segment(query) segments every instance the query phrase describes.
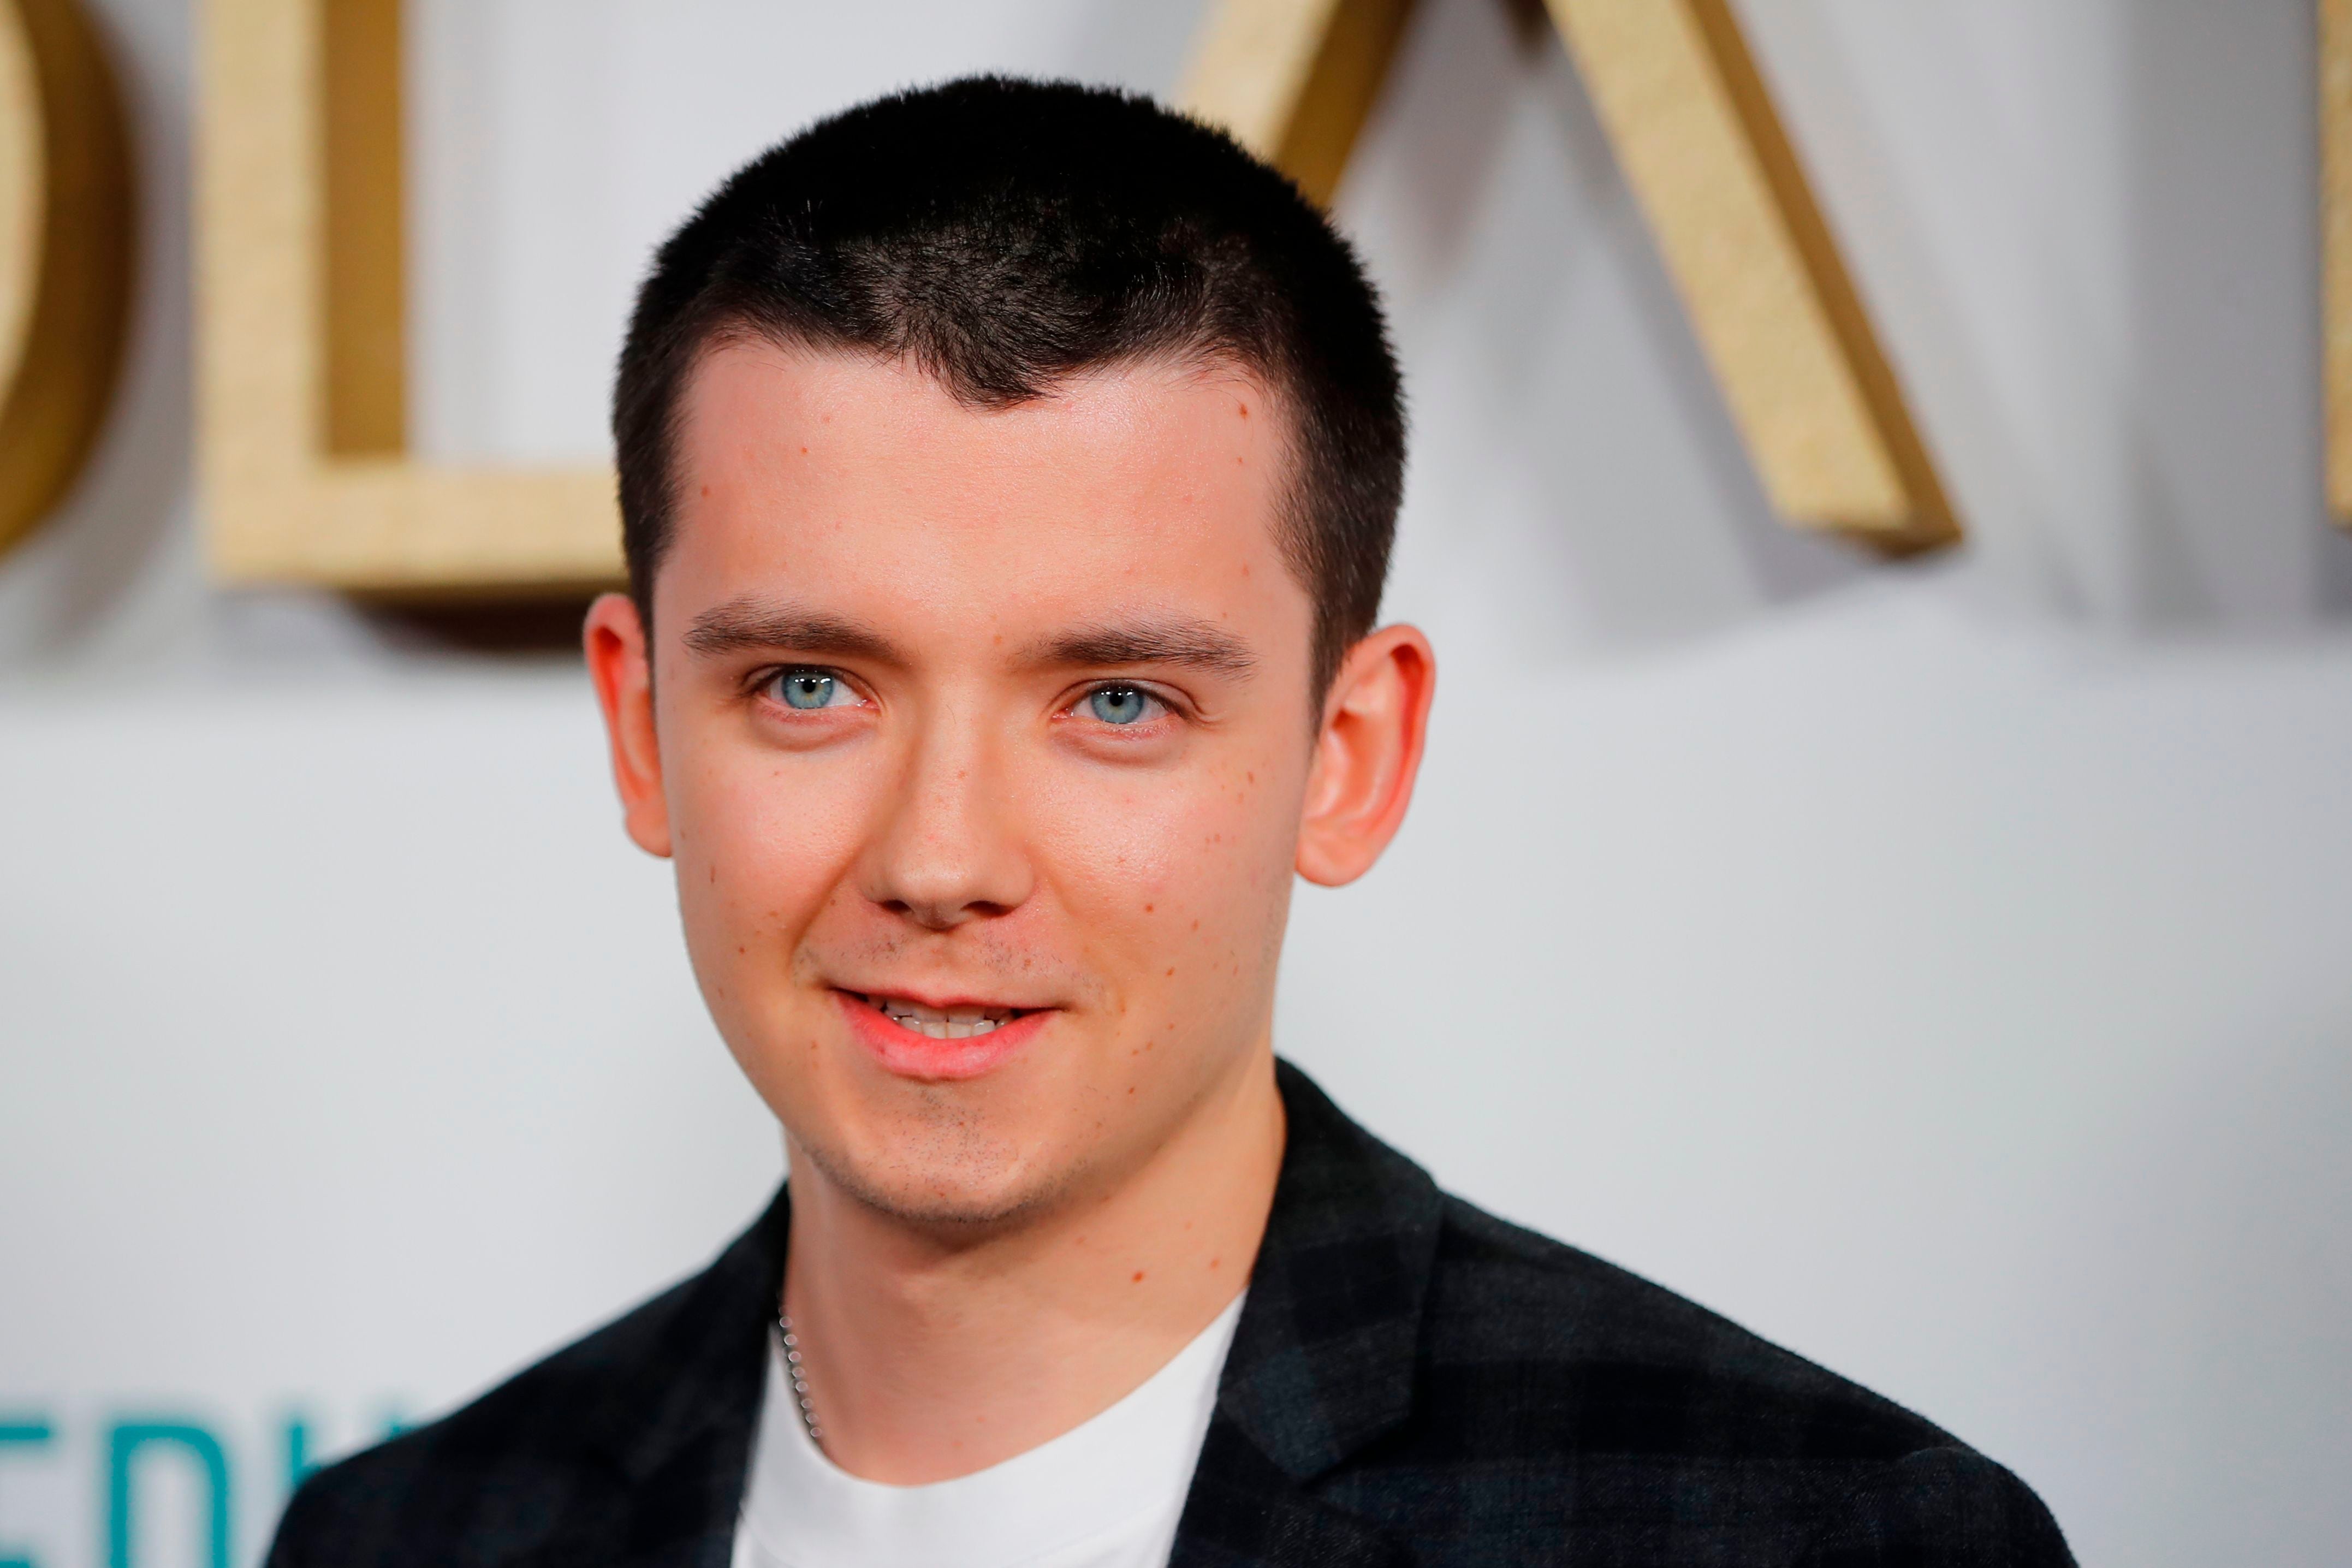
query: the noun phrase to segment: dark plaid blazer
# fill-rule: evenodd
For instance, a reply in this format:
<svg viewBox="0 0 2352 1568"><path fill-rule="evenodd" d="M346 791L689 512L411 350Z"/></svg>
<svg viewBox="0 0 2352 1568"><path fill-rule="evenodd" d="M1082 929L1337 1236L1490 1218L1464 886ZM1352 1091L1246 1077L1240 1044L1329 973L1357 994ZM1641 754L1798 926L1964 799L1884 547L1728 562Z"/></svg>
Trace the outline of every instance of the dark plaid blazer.
<svg viewBox="0 0 2352 1568"><path fill-rule="evenodd" d="M2072 1562L2053 1518L2017 1478L1920 1418L1637 1277L1446 1197L1423 1171L1355 1126L1298 1071L1279 1069L1290 1131L1271 1215L1174 1550L1178 1565L1568 1564L1597 1565L2060 1565ZM726 1567L761 1405L770 1317L781 1286L789 1205L783 1194L709 1268L447 1417L318 1474L299 1489L278 1529L270 1568Z"/></svg>

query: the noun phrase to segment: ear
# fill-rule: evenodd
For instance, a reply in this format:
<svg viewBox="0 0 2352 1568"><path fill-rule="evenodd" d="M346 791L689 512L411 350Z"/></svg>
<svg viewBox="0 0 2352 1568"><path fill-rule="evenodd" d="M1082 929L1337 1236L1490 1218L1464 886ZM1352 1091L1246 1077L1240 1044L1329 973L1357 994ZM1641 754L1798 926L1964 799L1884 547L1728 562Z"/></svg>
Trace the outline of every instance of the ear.
<svg viewBox="0 0 2352 1568"><path fill-rule="evenodd" d="M1339 886L1359 878L1372 866L1402 824L1423 749L1435 679L1434 655L1427 637L1410 625L1383 628L1360 642L1347 656L1328 695L1306 795L1297 860L1297 873L1318 885Z"/></svg>
<svg viewBox="0 0 2352 1568"><path fill-rule="evenodd" d="M623 805L625 828L632 839L646 852L667 858L672 850L655 721L648 647L646 632L634 602L625 595L609 592L597 598L589 609L583 630L583 645L589 670L605 721L615 784Z"/></svg>

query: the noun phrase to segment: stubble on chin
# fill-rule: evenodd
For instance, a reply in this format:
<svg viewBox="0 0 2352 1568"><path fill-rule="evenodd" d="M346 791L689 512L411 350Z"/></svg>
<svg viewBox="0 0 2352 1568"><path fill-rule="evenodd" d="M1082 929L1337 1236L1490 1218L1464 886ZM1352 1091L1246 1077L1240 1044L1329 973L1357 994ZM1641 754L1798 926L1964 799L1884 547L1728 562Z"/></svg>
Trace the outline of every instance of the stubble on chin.
<svg viewBox="0 0 2352 1568"><path fill-rule="evenodd" d="M921 1089L892 1133L888 1152L864 1159L828 1142L794 1135L792 1145L831 1187L877 1215L914 1228L941 1232L971 1242L1054 1208L1074 1185L1075 1172L1028 1170L1017 1142L994 1131L950 1088Z"/></svg>

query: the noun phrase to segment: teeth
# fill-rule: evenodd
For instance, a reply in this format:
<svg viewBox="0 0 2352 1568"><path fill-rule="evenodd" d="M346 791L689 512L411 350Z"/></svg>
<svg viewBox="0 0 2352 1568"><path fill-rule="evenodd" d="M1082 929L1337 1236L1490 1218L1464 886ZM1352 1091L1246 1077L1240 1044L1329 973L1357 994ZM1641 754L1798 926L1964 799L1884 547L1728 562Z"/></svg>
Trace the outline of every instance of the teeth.
<svg viewBox="0 0 2352 1568"><path fill-rule="evenodd" d="M984 1010L967 1008L941 1011L897 998L868 995L868 1002L902 1026L933 1039L964 1039L988 1034L1010 1020L1011 1010Z"/></svg>

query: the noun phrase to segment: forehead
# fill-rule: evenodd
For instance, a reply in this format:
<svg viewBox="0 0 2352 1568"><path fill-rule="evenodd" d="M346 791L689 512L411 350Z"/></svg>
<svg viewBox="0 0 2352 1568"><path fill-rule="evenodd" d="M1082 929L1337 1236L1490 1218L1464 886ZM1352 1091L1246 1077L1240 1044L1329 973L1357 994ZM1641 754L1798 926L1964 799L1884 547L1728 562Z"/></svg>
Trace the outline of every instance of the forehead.
<svg viewBox="0 0 2352 1568"><path fill-rule="evenodd" d="M706 355L684 391L675 465L675 531L656 584L656 622L676 627L714 605L772 595L917 625L930 641L1051 629L1037 623L1172 610L1235 622L1233 631L1251 640L1305 641L1307 595L1286 567L1276 535L1286 479L1286 427L1258 382L1230 369L1148 362L1075 376L1046 397L1001 409L964 405L911 363L754 343L720 346Z"/></svg>

